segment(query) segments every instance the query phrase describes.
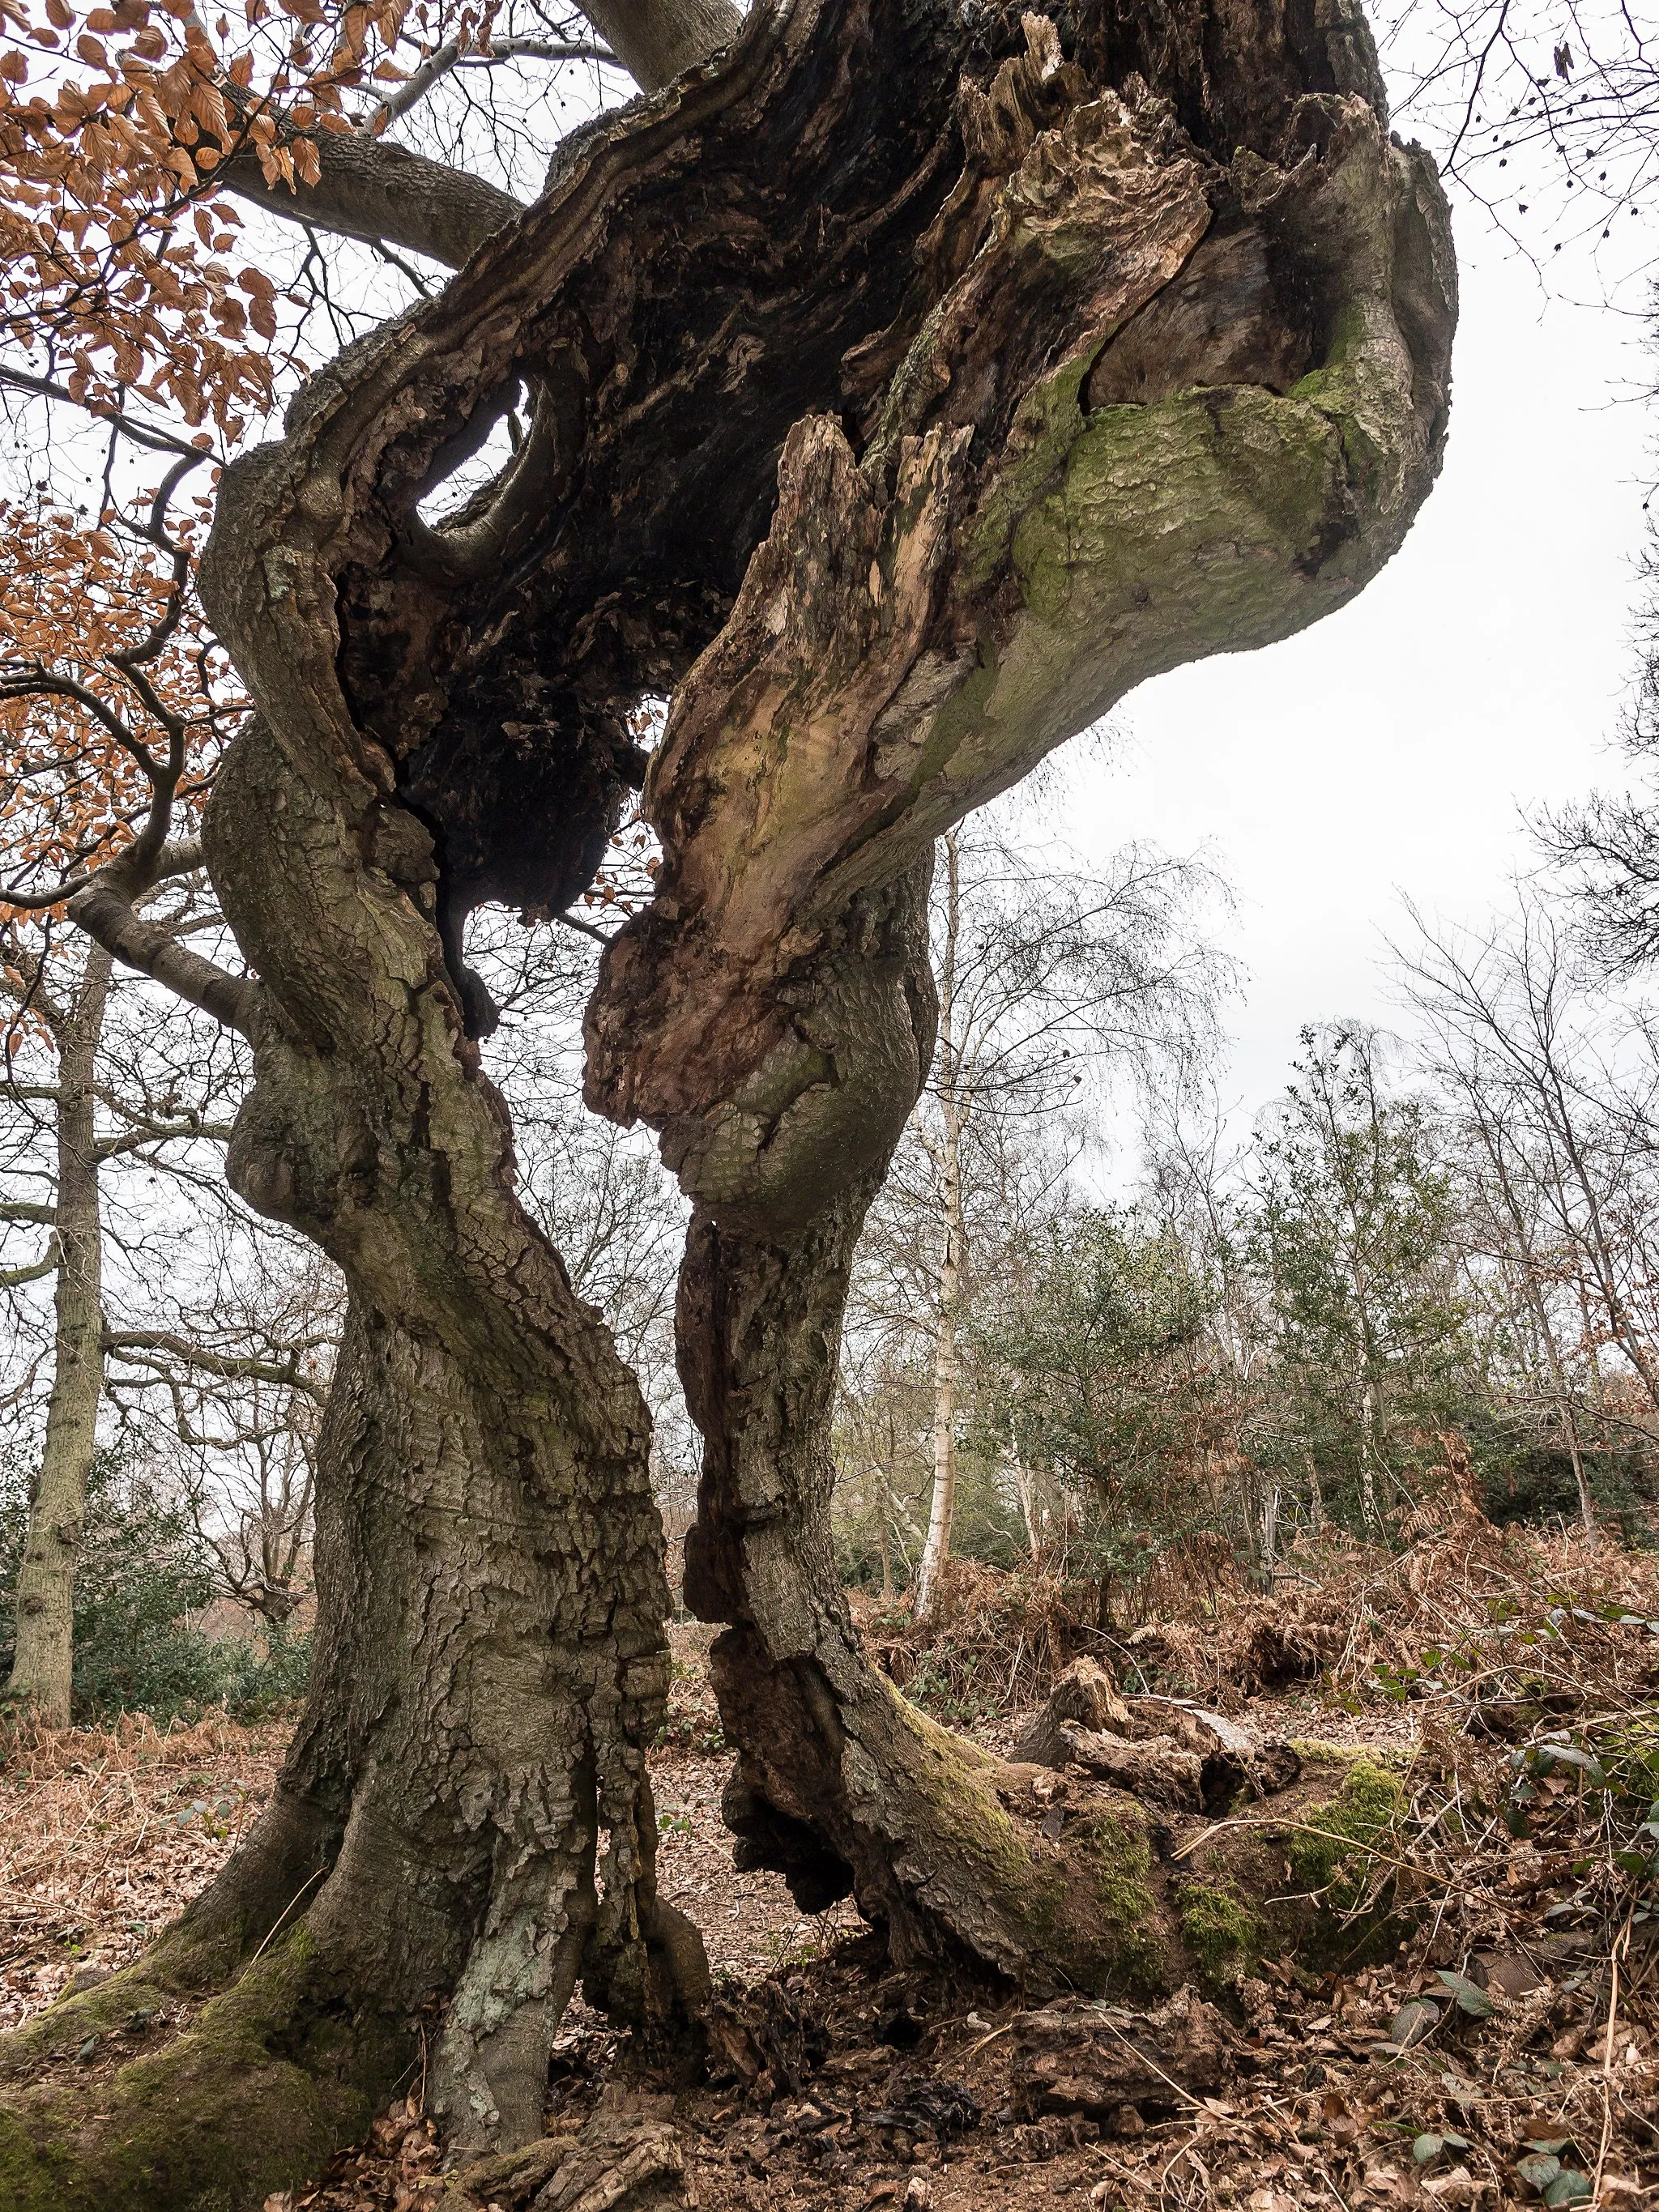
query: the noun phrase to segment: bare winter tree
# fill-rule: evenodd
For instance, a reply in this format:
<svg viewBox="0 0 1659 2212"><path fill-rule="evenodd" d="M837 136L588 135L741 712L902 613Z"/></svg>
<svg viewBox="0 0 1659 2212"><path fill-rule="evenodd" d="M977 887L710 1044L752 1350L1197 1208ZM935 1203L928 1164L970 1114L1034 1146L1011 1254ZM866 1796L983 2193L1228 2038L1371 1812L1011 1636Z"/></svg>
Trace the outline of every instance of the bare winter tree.
<svg viewBox="0 0 1659 2212"><path fill-rule="evenodd" d="M309 1592L317 1449L343 1317L343 1300L337 1275L312 1246L261 1224L254 1235L233 1206L211 1206L211 1191L191 1227L191 1266L174 1271L167 1326L140 1326L129 1318L106 1328L106 1387L119 1425L179 1489L214 1560L219 1592L267 1624L286 1625Z"/></svg>
<svg viewBox="0 0 1659 2212"><path fill-rule="evenodd" d="M208 2184L240 2203L312 2160L408 2065L422 2005L447 1997L428 2094L463 2142L513 2143L537 2132L551 2033L575 1982L618 2015L665 2023L706 1981L696 1933L656 1896L646 1753L664 1698L665 1597L641 1391L516 1193L507 1121L477 1048L489 1009L464 958L466 916L486 901L557 913L582 892L643 761L629 723L643 698L673 694L644 801L663 849L652 903L606 950L586 1022L588 1100L615 1121L650 1124L695 1211L679 1285L679 1362L705 1452L685 1595L716 1623L713 1677L741 1763L727 1817L810 1904L851 1893L901 1960L957 1948L1033 1982L1097 1988L1157 1977L1179 1953L1169 1915L1114 1862L1145 1858L1127 1813L1056 1843L996 1761L911 1712L859 1647L830 1552L829 1429L841 1308L859 1224L931 1064L936 1016L925 938L933 841L1147 676L1200 654L1267 643L1346 601L1397 548L1434 476L1443 433L1454 284L1443 203L1427 158L1389 139L1370 35L1357 13L1182 5L1156 17L1085 0L1050 19L997 5L800 0L738 20L712 0L592 0L592 20L652 95L568 142L535 204L350 131L308 139L305 219L463 264L454 279L311 378L276 441L225 472L202 592L257 709L217 775L203 842L247 972L156 953L119 862L75 897L76 920L251 1038L256 1073L228 1156L240 1192L318 1241L345 1275L349 1310L317 1463L317 1649L307 1711L259 1828L174 1930L77 2018L217 1990L168 2046L104 2087L97 2124L72 2129L39 2041L14 2056L6 2152L27 2202L179 2204ZM434 525L435 490L496 423L521 410L521 443L496 477Z"/></svg>
<svg viewBox="0 0 1659 2212"><path fill-rule="evenodd" d="M1599 1424L1608 1366L1629 1379L1647 1422L1659 1411L1659 1066L1650 1022L1595 993L1579 952L1549 907L1524 894L1512 919L1482 936L1425 928L1403 966L1413 999L1435 1038L1434 1071L1463 1121L1478 1169L1492 1263L1507 1282L1538 1383L1574 1473L1583 1519L1594 1520L1581 1426L1586 1410Z"/></svg>
<svg viewBox="0 0 1659 2212"><path fill-rule="evenodd" d="M6 1268L0 1281L11 1292L34 1280L52 1285L50 1377L16 1595L16 1638L9 1692L47 1727L67 1727L70 1719L73 1601L82 1522L112 1340L107 1321L106 1246L124 1244L121 1220L109 1218L112 1170L128 1188L136 1178L217 1182L201 1156L227 1137L237 1072L230 1055L209 1048L182 1019L157 1022L154 994L117 981L105 947L32 930L16 920L0 930L0 1026L7 1050L0 1099L5 1158L0 1170L0 1244L27 1238L37 1254ZM202 901L190 884L164 878L153 894L146 925L175 945L203 926ZM35 1333L31 1315L15 1310L14 1357Z"/></svg>
<svg viewBox="0 0 1659 2212"><path fill-rule="evenodd" d="M888 1283L887 1317L932 1339L932 1497L915 1599L918 1618L931 1612L950 1547L954 1504L962 1330L977 1262L988 1271L994 1246L1018 1236L1031 1210L1010 1180L1034 1170L1039 1188L1065 1170L1051 1155L1068 1121L1075 1127L1080 1095L1098 1104L1102 1085L1167 1076L1206 1042L1220 963L1193 932L1194 906L1211 884L1203 869L1134 846L1123 849L1104 872L1087 874L1053 852L1028 852L991 830L946 833L932 898L932 939L940 1013L934 1060L864 1246L866 1274L874 1266Z"/></svg>
<svg viewBox="0 0 1659 2212"><path fill-rule="evenodd" d="M1399 119L1425 132L1441 158L1443 173L1484 209L1504 234L1541 270L1555 266L1554 256L1581 248L1611 284L1652 257L1638 218L1652 213L1659 179L1659 65L1644 16L1615 0L1568 0L1565 6L1542 6L1531 0L1398 0L1381 14L1379 27L1400 87Z"/></svg>

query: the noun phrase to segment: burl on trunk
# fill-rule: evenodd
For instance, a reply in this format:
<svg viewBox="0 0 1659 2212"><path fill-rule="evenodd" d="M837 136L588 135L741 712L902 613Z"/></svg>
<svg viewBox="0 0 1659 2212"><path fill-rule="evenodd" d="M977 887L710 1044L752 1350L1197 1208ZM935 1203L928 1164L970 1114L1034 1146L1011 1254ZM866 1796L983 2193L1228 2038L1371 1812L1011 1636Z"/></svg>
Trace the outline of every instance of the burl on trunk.
<svg viewBox="0 0 1659 2212"><path fill-rule="evenodd" d="M1103 1787L1057 1841L1042 1831L1042 1792L912 1710L859 1650L829 1546L828 1416L850 1251L933 1049L925 884L933 840L1154 672L1283 636L1346 600L1398 546L1438 466L1455 303L1444 206L1427 158L1389 139L1370 38L1358 16L1245 0L1183 0L1156 11L1076 0L1050 16L956 0L794 0L756 9L730 51L562 148L543 198L487 239L443 293L365 339L304 389L283 438L228 471L203 588L259 711L223 770L206 839L214 878L257 981L246 1006L258 1070L232 1159L249 1200L316 1237L347 1273L352 1314L319 1471L318 1664L309 1705L276 1801L249 1847L144 1963L13 2042L0 2153L21 2205L238 2203L304 2172L406 2062L429 2000L438 2100L463 2139L508 2144L536 2130L551 2027L576 1978L626 2016L665 2022L700 1993L701 1947L655 1898L645 1753L661 1709L665 1601L639 1392L514 1196L509 1129L473 1043L491 1012L463 956L465 915L483 900L558 908L589 882L641 761L627 720L645 695L674 696L644 801L664 848L654 901L608 951L587 1023L590 1103L654 1127L696 1209L680 1287L682 1370L708 1450L687 1595L717 1621L716 1682L741 1763L728 1809L751 1857L783 1865L805 1904L853 1892L904 1957L959 1949L1038 1984L1158 1983L1174 1960L1136 1799ZM132 2010L140 1986L176 2008L175 2039L101 2079L91 2118L37 2079L41 2053ZM441 527L418 507L523 392L531 432L506 471Z"/></svg>

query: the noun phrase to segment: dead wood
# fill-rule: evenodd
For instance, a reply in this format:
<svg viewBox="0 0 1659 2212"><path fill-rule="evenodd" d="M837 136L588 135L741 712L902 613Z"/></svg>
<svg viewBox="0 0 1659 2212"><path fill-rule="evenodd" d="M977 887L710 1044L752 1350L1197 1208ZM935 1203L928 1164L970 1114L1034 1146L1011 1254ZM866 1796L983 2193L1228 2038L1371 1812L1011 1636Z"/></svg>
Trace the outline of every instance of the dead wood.
<svg viewBox="0 0 1659 2212"><path fill-rule="evenodd" d="M1126 2104L1147 2117L1180 2111L1219 2089L1236 2037L1216 2008L1186 1987L1153 2011L1138 2011L1079 1999L1065 2000L1018 2017L1012 2030L1018 2051L1010 2069L1011 2088L1026 2112L1081 2113L1097 2119L1115 2117Z"/></svg>
<svg viewBox="0 0 1659 2212"><path fill-rule="evenodd" d="M1209 1810L1243 1790L1262 1796L1291 1785L1301 1773L1300 1759L1282 1737L1254 1734L1237 1721L1181 1699L1150 1695L1121 1697L1109 1672L1099 1662L1085 1656L1066 1668L1042 1709L1028 1722L1016 1745L1016 1759L1062 1771L1068 1764L1152 1802L1195 1812Z"/></svg>

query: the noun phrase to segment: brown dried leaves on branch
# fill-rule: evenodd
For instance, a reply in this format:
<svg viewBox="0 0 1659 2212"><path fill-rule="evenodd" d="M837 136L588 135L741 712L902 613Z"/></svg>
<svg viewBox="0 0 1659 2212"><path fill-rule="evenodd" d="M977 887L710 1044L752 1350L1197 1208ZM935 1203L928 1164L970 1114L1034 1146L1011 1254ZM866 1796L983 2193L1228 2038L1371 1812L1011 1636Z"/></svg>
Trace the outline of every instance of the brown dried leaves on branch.
<svg viewBox="0 0 1659 2212"><path fill-rule="evenodd" d="M252 0L236 33L225 15L210 30L187 0L125 0L80 12L62 0L3 0L0 18L0 253L6 270L0 336L15 366L99 414L114 414L138 398L234 437L270 404L275 383L268 348L277 337L275 287L266 271L239 255L240 218L215 188L216 172L239 149L255 155L267 185L292 190L315 182L320 171L312 134L349 131L344 96L374 76L398 76L386 58L403 33L403 0L324 7L320 0L283 0L280 12Z"/></svg>
<svg viewBox="0 0 1659 2212"><path fill-rule="evenodd" d="M6 888L32 892L112 860L130 844L153 803L155 770L167 774L175 735L181 774L171 798L175 833L190 829L223 738L237 720L242 703L227 663L207 632L190 584L194 550L212 510L206 496L171 520L171 540L143 532L112 505L93 517L48 495L27 507L0 501L0 522L11 555L0 574L0 815L6 863L0 877L0 922L7 917Z"/></svg>

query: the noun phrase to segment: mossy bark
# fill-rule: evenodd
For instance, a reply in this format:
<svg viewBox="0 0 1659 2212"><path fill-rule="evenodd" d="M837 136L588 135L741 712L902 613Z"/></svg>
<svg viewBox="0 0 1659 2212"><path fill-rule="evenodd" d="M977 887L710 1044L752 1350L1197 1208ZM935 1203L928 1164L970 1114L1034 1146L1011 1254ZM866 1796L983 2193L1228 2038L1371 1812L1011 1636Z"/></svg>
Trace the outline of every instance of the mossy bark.
<svg viewBox="0 0 1659 2212"><path fill-rule="evenodd" d="M322 1967L301 1929L280 1940L222 1994L204 2001L161 1962L54 2007L7 2056L0 2119L0 2201L9 2212L129 2212L129 2208L167 2207L167 2212L235 2212L314 2173L337 2144L361 2134L408 2070L411 2039L392 2022L356 2008L350 1993Z"/></svg>
<svg viewBox="0 0 1659 2212"><path fill-rule="evenodd" d="M202 587L258 712L226 763L206 826L210 872L250 968L257 1079L230 1159L250 1202L312 1234L345 1272L352 1311L319 1471L319 1658L310 1705L270 1813L185 1925L222 1960L300 1919L309 1965L286 2036L349 1990L370 2078L427 1995L447 1997L435 2094L461 2132L505 2142L528 2131L551 2024L574 1975L635 2010L697 1981L696 1945L654 1898L644 1754L662 1698L664 1593L639 1392L514 1197L508 1129L474 1047L492 1012L463 954L466 913L486 898L540 913L581 892L642 765L627 719L642 695L676 689L646 799L665 848L654 901L610 949L587 1024L592 1103L654 1125L697 1210L681 1290L682 1355L708 1461L690 1586L726 1628L715 1668L749 1791L732 1812L808 1890L853 1887L905 1955L957 1945L1009 1971L1096 1983L1152 1973L1160 1928L1145 1815L1103 1792L1066 1846L1042 1831L1030 1782L924 1721L858 1655L829 1549L827 1417L849 1253L932 1048L921 875L934 836L1159 668L1282 636L1349 598L1398 545L1438 465L1453 302L1443 205L1425 160L1389 140L1364 22L1343 12L1183 0L1168 15L1076 0L1054 22L1006 3L802 0L750 15L728 56L572 142L539 201L480 245L456 280L310 380L280 441L228 470ZM503 476L437 530L419 508L525 387L532 427Z"/></svg>

